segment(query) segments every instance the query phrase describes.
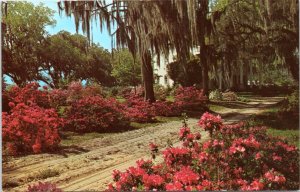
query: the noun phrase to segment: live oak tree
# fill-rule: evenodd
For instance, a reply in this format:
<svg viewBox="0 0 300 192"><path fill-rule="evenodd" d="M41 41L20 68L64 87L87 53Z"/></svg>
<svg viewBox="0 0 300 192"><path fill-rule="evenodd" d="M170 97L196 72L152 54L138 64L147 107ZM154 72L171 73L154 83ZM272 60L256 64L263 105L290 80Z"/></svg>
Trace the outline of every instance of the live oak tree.
<svg viewBox="0 0 300 192"><path fill-rule="evenodd" d="M29 81L31 81L39 79L41 70L40 66L40 62L37 56L46 36L45 26L55 24L54 20L51 18L53 14L52 10L42 5L35 6L31 3L25 2L10 2L1 5L6 7L6 15L2 16L2 65L3 74L9 76L18 85L22 85ZM5 14L5 12L1 13Z"/></svg>
<svg viewBox="0 0 300 192"><path fill-rule="evenodd" d="M40 51L40 59L42 62L42 68L46 75L45 75L39 79L43 81L49 85L54 88L58 88L62 82L67 81L86 80L96 82L106 86L113 84L113 78L110 74L112 69L111 62L111 55L109 52L98 45L95 44L89 45L88 39L84 36L77 34L71 34L65 31L62 31L57 34L48 37L45 42L44 45Z"/></svg>

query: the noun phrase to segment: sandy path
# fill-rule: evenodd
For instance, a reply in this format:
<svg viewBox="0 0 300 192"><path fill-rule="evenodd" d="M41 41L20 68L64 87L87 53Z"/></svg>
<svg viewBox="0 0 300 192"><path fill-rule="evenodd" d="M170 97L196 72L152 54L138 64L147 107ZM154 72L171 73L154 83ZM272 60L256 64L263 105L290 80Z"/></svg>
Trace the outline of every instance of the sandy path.
<svg viewBox="0 0 300 192"><path fill-rule="evenodd" d="M23 191L27 188L28 184L32 184L38 181L49 181L55 183L65 191L83 191L104 190L109 182L111 182L111 174L114 169L124 170L130 166L134 166L136 161L141 158L150 159L148 144L151 142L158 144L160 149L164 149L171 140L174 145L180 144L177 137L178 131L182 124L180 121L171 121L157 126L144 128L142 129L109 135L103 138L92 139L81 145L81 149L75 153L70 153L64 156L56 154L47 154L33 155L11 159L7 162L3 163L3 183L17 182L19 186L12 188L7 188L3 191ZM267 107L278 102L281 98L273 98L259 98L241 106L231 107L217 112L224 116L227 123L246 119L251 114L261 113ZM188 123L193 131L199 131L202 135L203 139L207 138L207 134L201 130L196 126L199 119L189 118ZM47 170L56 170L56 176L45 179L41 179Z"/></svg>

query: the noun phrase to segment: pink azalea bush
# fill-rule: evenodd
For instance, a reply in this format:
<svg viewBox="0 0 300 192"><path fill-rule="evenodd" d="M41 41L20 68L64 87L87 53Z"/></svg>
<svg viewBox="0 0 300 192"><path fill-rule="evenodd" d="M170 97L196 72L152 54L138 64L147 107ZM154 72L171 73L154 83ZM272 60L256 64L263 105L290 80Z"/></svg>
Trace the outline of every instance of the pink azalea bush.
<svg viewBox="0 0 300 192"><path fill-rule="evenodd" d="M79 132L84 132L101 131L99 132L108 131L114 131L124 127L128 122L123 113L123 108L115 99L111 98L105 98L98 96L93 96L87 97L73 102L71 106L67 109L66 113L66 117L65 119L66 123L65 130L69 130Z"/></svg>
<svg viewBox="0 0 300 192"><path fill-rule="evenodd" d="M191 107L194 105L205 105L206 101L207 101L207 97L203 95L203 90L198 90L196 87L192 86L190 87L179 87L176 89L175 96L175 102L185 108Z"/></svg>
<svg viewBox="0 0 300 192"><path fill-rule="evenodd" d="M201 143L198 141L201 137L200 133L191 133L190 129L185 126L180 129L179 138L182 142L182 145L177 147L169 147L162 152L164 160L162 163L155 164L152 160L142 160L137 161L137 166L128 168L125 172L114 170L113 177L114 182L108 186L108 190L128 191L131 190L162 190L173 191L196 190L284 190L299 189L299 150L294 146L288 144L283 140L271 137L266 134L266 128L262 127L249 127L244 123L240 123L229 125L224 125L219 117L210 114L206 114L198 121L201 128L209 132L212 126L207 126L207 121L215 126L209 139ZM157 149L156 144L150 144L151 151Z"/></svg>
<svg viewBox="0 0 300 192"><path fill-rule="evenodd" d="M143 98L136 95L132 95L128 97L125 103L124 113L127 118L131 120L129 121L142 122L149 122L153 121L156 114L155 113L155 109L149 102L144 100Z"/></svg>
<svg viewBox="0 0 300 192"><path fill-rule="evenodd" d="M11 90L8 91L9 99L12 102L16 104L21 103L23 103L27 105L34 103L41 107L46 108L50 108L50 103L48 95L48 91L44 88L43 90L41 89L39 84L35 82L27 84L25 87L20 87L16 86L12 87Z"/></svg>
<svg viewBox="0 0 300 192"><path fill-rule="evenodd" d="M11 155L15 155L23 153L38 153L46 151L51 151L57 148L60 142L60 138L58 132L59 128L63 126L63 122L61 118L60 119L54 109L45 109L40 107L35 104L27 105L23 103L19 103L16 105L11 102L9 104L11 108L11 113L2 112L2 139L3 143L4 151L6 151Z"/></svg>

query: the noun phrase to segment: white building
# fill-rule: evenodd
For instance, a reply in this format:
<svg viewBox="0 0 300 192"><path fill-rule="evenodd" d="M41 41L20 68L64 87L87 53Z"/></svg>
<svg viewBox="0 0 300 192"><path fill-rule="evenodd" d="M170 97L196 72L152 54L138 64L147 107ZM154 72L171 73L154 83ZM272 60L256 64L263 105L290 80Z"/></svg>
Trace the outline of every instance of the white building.
<svg viewBox="0 0 300 192"><path fill-rule="evenodd" d="M156 79L156 83L157 83L165 87L166 87L170 86L171 88L174 84L174 81L168 76L167 69L167 65L170 63L175 61L176 59L176 51L175 50L171 51L170 51L168 56L167 57L163 55L160 56L160 65L157 64L157 57L155 54L153 58L154 62L154 68L153 66L154 71L154 74L156 74L158 78ZM191 51L192 54L195 55L200 53L200 47L198 46L197 48L193 48Z"/></svg>

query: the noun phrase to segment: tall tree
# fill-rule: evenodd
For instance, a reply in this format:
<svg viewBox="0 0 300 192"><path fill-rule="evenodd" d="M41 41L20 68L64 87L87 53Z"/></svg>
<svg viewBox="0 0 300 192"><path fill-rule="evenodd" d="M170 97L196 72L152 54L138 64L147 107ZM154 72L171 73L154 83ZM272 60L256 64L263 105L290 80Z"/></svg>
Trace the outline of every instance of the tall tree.
<svg viewBox="0 0 300 192"><path fill-rule="evenodd" d="M2 70L4 75L11 77L16 84L21 85L29 81L37 80L39 78L40 70L40 62L38 59L38 52L43 43L46 35L45 26L55 24L54 20L51 18L53 14L52 10L42 5L35 6L31 3L25 2L7 2L7 14L2 16L2 53L3 57Z"/></svg>
<svg viewBox="0 0 300 192"><path fill-rule="evenodd" d="M128 50L129 49L121 49L123 50L118 50L114 51L112 64L113 66L112 74L115 78L118 84L124 86L133 86L135 87L141 84L141 63L140 59L134 59L132 55Z"/></svg>
<svg viewBox="0 0 300 192"><path fill-rule="evenodd" d="M111 54L98 45L94 44L90 46L86 37L78 34L71 34L65 31L62 31L57 34L48 37L40 51L40 60L44 62L42 62L42 68L46 74L39 79L45 82L52 87L56 88L60 86L60 82L67 80L91 80L95 82L100 83L104 85L110 85L113 83L113 79L110 74L112 69L111 62Z"/></svg>
<svg viewBox="0 0 300 192"><path fill-rule="evenodd" d="M145 99L151 102L155 101L153 89L153 71L151 63L151 55L156 53L159 62L161 53L168 55L170 49L176 49L176 51L183 61L189 56L189 50L193 45L197 36L195 28L196 23L195 10L197 5L195 0L183 1L175 1L171 0L167 1L120 1L114 0L108 4L102 1L86 1L76 2L64 1L64 7L60 4L60 8L64 10L69 15L74 14L77 28L81 20L83 28L89 35L90 29L90 20L93 19L92 14L97 14L100 19L100 26L105 25L110 33L111 31L111 23L117 24L117 28L115 32L111 33L115 38L115 43L117 47L128 47L133 56L139 55L142 61L142 73L145 92Z"/></svg>

